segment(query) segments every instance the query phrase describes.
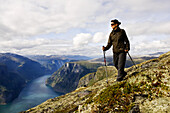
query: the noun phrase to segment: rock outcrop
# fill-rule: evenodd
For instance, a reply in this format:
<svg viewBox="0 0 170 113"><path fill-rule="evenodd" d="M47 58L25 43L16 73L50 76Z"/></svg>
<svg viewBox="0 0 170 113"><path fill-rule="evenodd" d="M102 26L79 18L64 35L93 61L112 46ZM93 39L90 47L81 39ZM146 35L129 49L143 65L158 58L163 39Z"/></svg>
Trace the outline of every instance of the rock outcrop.
<svg viewBox="0 0 170 113"><path fill-rule="evenodd" d="M101 66L100 65L100 64L85 62L68 62L70 63L65 63L65 65L63 66L57 71L49 78L47 79L46 84L50 86L57 92L63 93L67 93L72 91L76 89L78 85L78 83L81 77L82 77L88 73L90 73L96 71L97 67Z"/></svg>
<svg viewBox="0 0 170 113"><path fill-rule="evenodd" d="M86 75L79 80L78 88L85 86L90 86L97 82L98 81L102 80L102 79L106 78L106 74L105 67L99 67L96 72L92 73L90 73ZM108 77L113 75L113 74L117 73L117 71L115 67L111 66L107 66L107 69Z"/></svg>
<svg viewBox="0 0 170 113"><path fill-rule="evenodd" d="M32 113L45 112L56 113L67 112L65 113L72 112L93 113L97 112L106 113L118 113L122 112L131 113L157 113L166 113L170 111L170 92L169 94L170 88L170 52L162 55L159 58L150 60L137 65L137 69L133 66L126 69L127 75L124 81L119 82L115 82L117 72L112 75L109 75L109 84L106 83L106 78L105 78L85 87L81 87L70 93L48 100L41 104L35 107L21 113Z"/></svg>

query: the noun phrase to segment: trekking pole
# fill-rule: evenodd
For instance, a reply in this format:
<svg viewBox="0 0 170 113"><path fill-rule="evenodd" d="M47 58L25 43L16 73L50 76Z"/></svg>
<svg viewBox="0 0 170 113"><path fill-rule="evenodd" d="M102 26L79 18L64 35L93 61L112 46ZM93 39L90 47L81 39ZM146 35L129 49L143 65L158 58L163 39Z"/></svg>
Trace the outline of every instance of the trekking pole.
<svg viewBox="0 0 170 113"><path fill-rule="evenodd" d="M105 51L103 51L104 57L105 68L106 76L106 81L108 85L108 80L107 67L106 62Z"/></svg>
<svg viewBox="0 0 170 113"><path fill-rule="evenodd" d="M129 53L130 52L127 52L132 62L135 66L136 70L137 69L136 65L133 60Z"/></svg>

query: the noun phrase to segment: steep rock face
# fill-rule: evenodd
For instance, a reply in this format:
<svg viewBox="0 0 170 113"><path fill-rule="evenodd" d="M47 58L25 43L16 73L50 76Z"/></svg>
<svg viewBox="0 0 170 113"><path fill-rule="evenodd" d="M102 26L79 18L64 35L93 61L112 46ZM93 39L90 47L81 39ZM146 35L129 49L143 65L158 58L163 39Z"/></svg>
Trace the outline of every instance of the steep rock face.
<svg viewBox="0 0 170 113"><path fill-rule="evenodd" d="M47 79L46 84L50 86L57 92L67 93L72 91L76 89L80 78L87 74L87 73L94 72L99 65L100 64L94 64L97 65L92 68L88 68L89 65L91 65L91 63L86 63L74 62L70 63L72 62L68 63L67 63L63 66L49 78Z"/></svg>
<svg viewBox="0 0 170 113"><path fill-rule="evenodd" d="M170 52L162 55L159 58L147 61L137 65L137 69L133 66L126 69L127 75L124 81L120 82L115 82L116 77L116 73L112 75L110 75L108 80L109 84L106 83L106 78L103 79L87 87L83 87L79 88L72 92L65 95L50 99L43 103L22 113L48 112L53 112L57 113L66 112L72 112L77 113L75 112L88 113L99 112L106 113L110 112L111 113L121 113L119 112L134 113L138 112L145 113L167 113L170 109L169 103L170 101L170 96L169 92L170 88Z"/></svg>
<svg viewBox="0 0 170 113"><path fill-rule="evenodd" d="M81 87L85 87L88 86L89 82L93 79L96 80L95 75L96 75L95 71L94 73L90 73L86 75L79 80L78 87L77 88Z"/></svg>
<svg viewBox="0 0 170 113"><path fill-rule="evenodd" d="M0 104L5 104L11 101L18 96L19 93L26 83L36 78L45 74L45 70L46 70L43 66L38 63L27 58L19 55L8 53L0 53L0 90Z"/></svg>

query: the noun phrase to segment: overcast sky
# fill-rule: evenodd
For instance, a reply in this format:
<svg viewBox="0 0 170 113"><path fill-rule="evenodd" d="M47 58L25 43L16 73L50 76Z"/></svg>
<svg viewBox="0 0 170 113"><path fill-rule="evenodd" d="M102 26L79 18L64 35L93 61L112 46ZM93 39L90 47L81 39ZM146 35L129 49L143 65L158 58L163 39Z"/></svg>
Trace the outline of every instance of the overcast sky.
<svg viewBox="0 0 170 113"><path fill-rule="evenodd" d="M117 19L123 23L119 26L125 30L130 41L131 47L130 53L133 55L141 55L158 52L166 52L170 50L170 10L169 3L170 5L170 0L14 0L0 0L0 53L10 52L25 55L70 55L100 56L102 53L101 46L106 45L111 29L110 24L110 20ZM110 49L107 53L107 55L112 55L112 50Z"/></svg>

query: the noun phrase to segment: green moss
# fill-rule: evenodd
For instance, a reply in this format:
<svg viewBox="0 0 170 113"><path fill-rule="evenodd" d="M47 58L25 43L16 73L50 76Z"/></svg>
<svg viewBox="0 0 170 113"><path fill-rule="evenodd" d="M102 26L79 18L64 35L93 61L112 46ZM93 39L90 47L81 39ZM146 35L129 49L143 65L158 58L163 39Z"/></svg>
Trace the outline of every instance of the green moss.
<svg viewBox="0 0 170 113"><path fill-rule="evenodd" d="M129 111L132 106L133 108L133 102L132 104L130 100L132 99L132 98L130 94L132 91L132 87L128 82L127 84L124 80L124 82L117 83L111 86L110 86L103 91L100 95L99 93L99 96L95 98L95 102L100 104L101 106L99 108L100 112L101 110L105 110L102 112L107 112L111 111L116 112L125 112Z"/></svg>
<svg viewBox="0 0 170 113"><path fill-rule="evenodd" d="M89 104L93 102L93 99L95 95L97 92L92 92L92 93L84 97L84 98L88 98L85 103L85 104Z"/></svg>
<svg viewBox="0 0 170 113"><path fill-rule="evenodd" d="M115 85L110 86L100 93L93 101L95 101L96 105L97 103L101 105L100 107L99 105L99 110L105 110L102 112L108 112L112 110L114 112L128 112L134 105L134 101L133 99L135 94L139 95L143 95L148 96L145 98L149 98L147 99L152 100L156 98L161 97L164 95L164 91L162 90L166 90L169 88L165 84L160 81L159 80L160 78L161 80L161 76L159 76L159 72L155 79L154 76L150 77L151 76L143 73L140 74L139 73L135 81L128 82L130 81L129 79L125 81L117 83L113 84ZM158 81L159 82L155 82L155 80L158 80ZM135 79L133 78L132 78L130 79ZM90 101L92 101L91 99Z"/></svg>

